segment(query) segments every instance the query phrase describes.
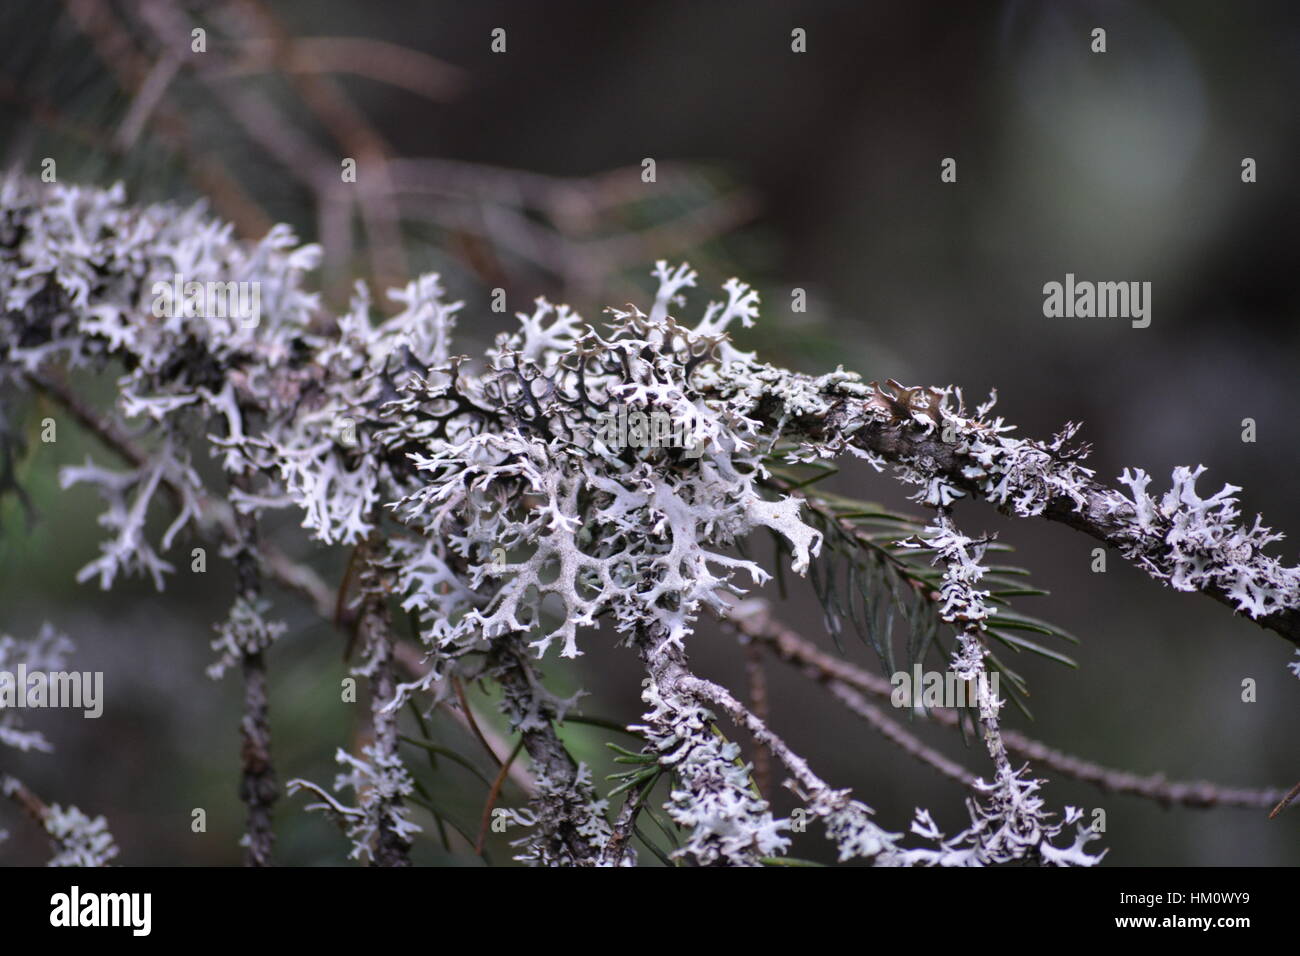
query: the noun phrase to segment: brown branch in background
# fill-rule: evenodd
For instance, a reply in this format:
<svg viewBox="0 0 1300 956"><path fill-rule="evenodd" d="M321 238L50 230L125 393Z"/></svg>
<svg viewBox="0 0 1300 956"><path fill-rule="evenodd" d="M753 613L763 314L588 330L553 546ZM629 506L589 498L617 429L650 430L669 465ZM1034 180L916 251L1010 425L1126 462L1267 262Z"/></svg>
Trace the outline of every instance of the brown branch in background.
<svg viewBox="0 0 1300 956"><path fill-rule="evenodd" d="M330 621L334 599L333 592L318 573L312 567L294 561L276 546L267 542L262 545L261 554L265 571L269 577L282 587L303 597L317 615L325 621Z"/></svg>
<svg viewBox="0 0 1300 956"><path fill-rule="evenodd" d="M408 218L426 221L457 236L462 244L471 238L485 248L504 251L553 276L562 276L565 270L567 251L563 237L553 230L530 219L524 210L503 206L486 207L474 202L428 196L418 196L404 201L403 207Z"/></svg>
<svg viewBox="0 0 1300 956"><path fill-rule="evenodd" d="M1290 805L1291 805L1300 794L1300 781L1291 790L1286 793L1269 814L1269 819L1275 819Z"/></svg>
<svg viewBox="0 0 1300 956"><path fill-rule="evenodd" d="M171 80L179 70L180 56L176 50L168 50L151 68L141 84L127 114L122 121L114 137L115 144L121 151L127 151L133 146L147 124L149 117L159 105Z"/></svg>
<svg viewBox="0 0 1300 956"><path fill-rule="evenodd" d="M0 791L18 806L36 823L44 830L45 822L50 810L48 805L16 778L6 775L0 782Z"/></svg>
<svg viewBox="0 0 1300 956"><path fill-rule="evenodd" d="M182 157L187 174L200 193L210 198L217 213L232 222L242 236L260 237L270 230L271 220L259 204L249 196L243 187L209 151L196 146L182 112L171 106L164 91L158 94L158 102L148 113L148 124L162 140ZM110 5L90 0L63 0L73 24L87 37L100 60L113 74L124 93L139 98L153 67L137 48L133 39L117 20Z"/></svg>
<svg viewBox="0 0 1300 956"><path fill-rule="evenodd" d="M332 188L321 190L316 197L315 204L317 239L322 249L322 284L329 300L335 302L347 301L351 284L348 272L353 258L354 241L352 225L353 207L353 195L342 182Z"/></svg>
<svg viewBox="0 0 1300 956"><path fill-rule="evenodd" d="M610 238L592 239L576 244L575 256L581 261L597 264L591 267L611 271L632 266L638 263L676 255L731 231L753 220L759 212L758 200L747 190L739 189L723 195L674 219L631 233Z"/></svg>
<svg viewBox="0 0 1300 956"><path fill-rule="evenodd" d="M400 229L400 216L388 181L386 144L328 77L294 74L288 77L306 104L359 166L356 187L365 199L352 204L361 214L370 240L368 247L372 263L371 280L380 289L403 285L408 275ZM329 207L342 184L341 157L321 147L284 116L269 99L231 79L221 56L212 50L203 56L188 58L186 65L253 142L262 148L314 196L319 213L334 211ZM183 50L188 42L188 27L171 7L147 1L136 5L141 21L164 51ZM256 14L258 27L270 31L282 43L286 35L258 4L248 8ZM337 234L339 227L331 222L330 229Z"/></svg>
<svg viewBox="0 0 1300 956"><path fill-rule="evenodd" d="M647 197L639 166L623 167L583 177L566 177L441 157L399 157L391 160L390 169L397 193L404 196L431 195L445 198L497 203L536 210L576 231L592 225L601 211L642 201ZM688 186L700 179L688 166L665 162L657 166L657 186L678 189Z"/></svg>
<svg viewBox="0 0 1300 956"><path fill-rule="evenodd" d="M43 126L88 146L105 149L114 156L120 156L121 150L113 143L111 131L91 125L80 119L69 116L56 104L38 95L23 89L8 75L0 73L0 101L10 103L28 113Z"/></svg>
<svg viewBox="0 0 1300 956"><path fill-rule="evenodd" d="M524 742L521 736L514 746L492 782L485 803L481 819L481 826L475 846L476 855L482 856L491 818L492 811L495 806L503 785L516 758L523 748Z"/></svg>
<svg viewBox="0 0 1300 956"><path fill-rule="evenodd" d="M459 723L466 733L474 734L476 729L488 743L490 752L494 755L509 748L506 740L493 728L476 717L473 705L469 704L471 710L467 713L459 707L445 706L446 711ZM429 669L420 650L410 643L397 643L394 648L395 659L417 680L426 676ZM509 764L509 778L527 794L535 792L535 782L527 770L519 762Z"/></svg>
<svg viewBox="0 0 1300 956"><path fill-rule="evenodd" d="M143 467L148 461L148 457L114 421L101 417L63 381L51 375L44 375L28 372L25 378L33 390L51 400L69 412L75 421L92 433L105 445L134 467ZM164 478L164 486L174 495L177 489Z"/></svg>
<svg viewBox="0 0 1300 956"><path fill-rule="evenodd" d="M406 216L427 220L454 233L476 236L492 247L504 249L558 278L567 299L590 297L599 285L616 281L619 272L643 261L672 256L710 241L754 219L759 207L754 194L741 188L716 197L665 222L596 237L590 236L610 207L631 206L649 197L638 168L623 168L588 178L566 178L437 158L395 158L387 164L395 193L403 197ZM698 177L685 167L660 166L656 188L662 191L690 186ZM543 213L546 225L527 213Z"/></svg>
<svg viewBox="0 0 1300 956"><path fill-rule="evenodd" d="M403 89L434 102L443 103L451 101L464 90L467 78L464 71L422 51L375 38L342 36L319 36L315 37L292 37L282 44L263 39L252 39L245 44L239 58L227 66L226 70L232 77L280 70L290 74L311 74L318 73L351 74Z"/></svg>
<svg viewBox="0 0 1300 956"><path fill-rule="evenodd" d="M344 301L350 286L354 215L361 219L372 289L400 287L410 278L403 223L428 221L449 233L443 246L487 287L511 288L515 283L492 249L499 244L557 280L561 299L585 302L600 288L631 296L636 291L620 274L635 263L685 252L751 221L758 209L753 193L740 188L723 195L700 171L686 164L664 162L652 187L642 181L639 167L626 167L587 177L556 177L445 159L401 159L335 74L358 74L444 103L465 86L466 73L423 52L371 37L295 37L264 0L230 0L203 9L210 29L209 49L201 55L190 53L190 22L179 9L157 0L135 0L118 8L88 0L63 0L70 16L131 101L115 135L99 142L118 156L148 129L179 156L192 182L244 236L263 236L271 224L265 212L221 162L217 153L198 144L185 114L171 103L170 88L180 77L192 75L218 109L231 117L251 143L276 161L312 196L318 240L326 251L324 287L332 301ZM282 78L335 145L323 146L293 114L246 80L254 75ZM647 225L626 213L651 196L684 198L690 207L672 218ZM359 163L356 183L342 183L339 163L347 155ZM441 198L439 203L398 201L413 194Z"/></svg>
<svg viewBox="0 0 1300 956"><path fill-rule="evenodd" d="M390 161L390 171L396 192L401 196L430 195L445 198L492 202L537 209L547 208L563 202L558 196L574 190L584 180L570 180L545 174L446 158L426 157L419 158L401 157Z"/></svg>
<svg viewBox="0 0 1300 956"><path fill-rule="evenodd" d="M505 765L486 738L475 717L464 690L463 684L459 678L453 675L451 679L451 683L468 726L475 737L492 759L493 763L499 767Z"/></svg>
<svg viewBox="0 0 1300 956"><path fill-rule="evenodd" d="M288 69L294 59L294 40L270 9L259 0L241 0L239 6L252 22L269 37L273 58L303 101L336 141L358 164L357 186L362 190L356 207L360 212L369 239L368 250L371 260L371 275L376 288L383 289L404 285L410 275L400 228L401 219L388 166L391 149L363 112L355 106L332 77L314 72ZM322 168L317 189L330 189L338 180L339 163L335 161L328 170Z"/></svg>
<svg viewBox="0 0 1300 956"><path fill-rule="evenodd" d="M221 58L214 52L186 57L184 64L222 107L240 126L248 137L306 187L313 188L330 162L330 157L292 123L266 98L242 85L221 79ZM176 50L189 50L189 25L172 6L145 1L135 4L140 24L147 29L164 56L173 55Z"/></svg>
<svg viewBox="0 0 1300 956"><path fill-rule="evenodd" d="M67 818L62 822L51 818L58 806L51 807L19 780L7 774L0 776L0 794L12 801L39 827L56 851L54 858L46 866L102 866L118 855L119 851L107 830L102 816L85 827L85 818L69 827ZM76 808L67 809L79 813Z"/></svg>
<svg viewBox="0 0 1300 956"><path fill-rule="evenodd" d="M1185 782L1167 781L1161 774L1142 776L1092 763L1052 748L1015 731L1003 730L1001 735L1009 753L1040 764L1061 775L1088 783L1105 792L1143 797L1165 806L1179 805L1192 808L1235 807L1254 809L1273 807L1281 795L1281 790L1228 788L1204 781ZM747 637L768 647L778 658L801 669L806 676L834 690L854 689L888 700L894 691L889 681L824 652L806 638L774 618L752 606L735 606L724 621ZM962 720L957 710L930 707L925 714L937 724L956 729ZM848 703L839 692L836 698Z"/></svg>
<svg viewBox="0 0 1300 956"><path fill-rule="evenodd" d="M909 755L930 766L944 776L968 788L973 787L977 779L975 775L959 764L930 747L887 716L855 690L842 682L830 681L826 684L830 693L852 712L863 719L874 729ZM1006 730L1001 732L1005 740Z"/></svg>

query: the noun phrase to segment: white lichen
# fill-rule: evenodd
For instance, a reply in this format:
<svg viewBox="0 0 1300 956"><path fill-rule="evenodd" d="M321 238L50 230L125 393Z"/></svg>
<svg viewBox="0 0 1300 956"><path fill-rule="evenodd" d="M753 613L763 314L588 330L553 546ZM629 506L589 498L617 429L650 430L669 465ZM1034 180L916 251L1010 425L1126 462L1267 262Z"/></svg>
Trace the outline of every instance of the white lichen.
<svg viewBox="0 0 1300 956"><path fill-rule="evenodd" d="M734 346L729 333L757 319L759 294L736 278L693 321L685 318L694 270L657 263L658 289L647 314L634 306L612 310L602 333L569 308L541 300L476 361L455 353L456 312L437 276L422 276L392 294L397 314L377 318L362 284L345 313L330 319L307 287L320 252L278 226L258 243L240 242L199 208L131 207L121 189L83 189L0 178L0 384L51 389L54 366L117 372L119 401L102 434L129 463L117 470L91 462L63 469L63 487L90 484L104 499L102 552L78 576L111 588L123 575L144 575L160 588L173 567L162 555L212 518L211 501L231 502L235 521L251 523L266 509L296 508L304 530L321 545L361 546L405 610L415 614L429 664L423 676L387 691L378 715L387 720L416 690L432 690L468 653L522 647L573 658L604 624L641 651L652 673L667 662L680 669L700 615L769 580L769 571L742 551L754 532L772 531L802 574L823 546L798 497L772 491L767 466L779 443L788 462L819 462L848 453L895 472L938 517L919 543L944 564L940 615L958 634L952 668L974 680L985 671L984 626L993 611L980 584L984 543L957 532L948 511L966 497L981 497L1012 515L1067 517L1173 588L1216 594L1259 621L1300 607L1300 571L1263 552L1281 537L1261 524L1240 525L1233 485L1203 500L1194 487L1204 468L1174 470L1172 489L1156 500L1145 471L1123 472L1131 497L1098 484L1070 425L1047 443L1017 438L989 401L968 413L957 389L863 382L849 371L810 377L762 363ZM1072 809L1054 823L1026 770L1011 769L998 738L999 699L984 696L978 714L996 771L969 802L971 826L948 838L919 810L911 832L933 845L909 850L847 791L831 789L789 754L793 785L846 859L860 856L879 864L963 865L1021 860L1090 865L1084 830L1064 849L1052 842L1080 816ZM789 828L753 790L737 749L713 725L719 699L734 720L738 705L679 674L646 683L644 737L657 762L675 779L667 812L689 835L680 855L698 863L752 864L787 850ZM602 856L613 834L588 771L565 754L552 726L565 710L525 673L506 695L514 730L530 737L540 772L520 857L535 863L589 862ZM348 829L355 856L371 856L382 833L404 840L417 829L401 804L413 783L392 749L339 756L349 769L336 784L357 791L354 807L301 780ZM258 323L181 308L157 312L153 289L180 278L194 283L256 282L262 306ZM265 606L244 595L218 630L214 675L266 649L284 627L264 620ZM673 422L681 443L615 442L601 422L619 407ZM264 559L254 535L228 532L223 554L251 579ZM59 825L90 855L107 853L92 822L67 818ZM197 435L220 466L221 481L208 487L190 456ZM160 538L151 541L149 517L163 496L172 517ZM2 715L0 742L40 747ZM378 668L375 643L360 673Z"/></svg>

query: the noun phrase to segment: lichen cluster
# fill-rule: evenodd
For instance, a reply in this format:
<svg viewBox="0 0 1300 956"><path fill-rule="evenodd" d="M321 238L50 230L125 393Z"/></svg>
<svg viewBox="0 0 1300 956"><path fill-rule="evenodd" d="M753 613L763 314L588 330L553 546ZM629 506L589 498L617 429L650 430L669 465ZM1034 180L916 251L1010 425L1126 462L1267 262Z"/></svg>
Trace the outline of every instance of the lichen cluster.
<svg viewBox="0 0 1300 956"><path fill-rule="evenodd" d="M268 509L295 508L305 533L321 545L357 549L366 567L365 601L388 595L418 619L426 668L406 682L383 682L376 720L443 682L486 646L508 652L482 674L511 683L505 707L535 762L537 785L520 858L535 864L609 862L610 821L589 772L558 747L552 725L564 716L512 656L520 646L570 659L602 635L636 648L649 668L642 735L648 752L674 781L667 813L690 834L680 854L698 863L752 864L787 851L789 826L750 785L749 770L714 725L720 713L746 725L752 719L681 670L700 615L725 615L731 599L767 582L771 571L739 550L754 532L771 531L796 575L806 571L824 544L800 497L775 488L770 468L854 454L896 474L940 517L916 544L945 567L938 613L957 633L952 666L972 678L985 666L982 546L956 529L950 511L963 497L980 497L1015 515L1057 517L1093 533L1175 589L1225 593L1244 612L1258 619L1300 607L1300 571L1262 553L1278 537L1260 524L1240 526L1232 486L1203 501L1194 490L1201 470L1177 469L1172 490L1156 501L1143 471L1123 475L1132 497L1097 484L1070 426L1048 444L1013 437L990 403L968 412L957 389L866 383L844 370L811 377L762 363L733 345L729 333L757 318L758 294L734 278L694 322L684 317L694 271L659 263L652 307L612 309L600 328L543 299L478 358L456 353L457 302L448 302L437 276L424 276L391 293L396 314L380 318L361 284L347 312L330 317L307 286L319 252L279 226L259 243L242 243L198 209L131 206L120 190L63 188L8 177L0 188L0 384L54 388L63 369L117 374L118 403L105 429L131 459L123 470L89 462L63 470L62 485L92 484L105 500L101 554L78 575L110 588L122 575L146 574L159 588L176 566L162 556L188 536L217 533L246 580L216 638L214 676L266 651L284 626L264 619L257 574L274 570L268 553L249 531ZM911 831L927 845L914 849L874 823L870 807L824 784L790 754L791 785L845 857L885 864L961 865L1035 858L1045 863L1092 864L1084 831L1064 849L1051 842L1081 815L1072 808L1054 824L1032 779L1009 765L996 740L999 700L983 700L980 712L996 773L970 799L971 826L950 839L920 810ZM358 804L347 807L310 783L365 858L385 833L404 841L415 829L401 805L412 786L390 737L359 756L339 752ZM154 288L179 276L190 282L257 282L262 306L258 325L177 307L158 316ZM668 416L688 442L614 444L601 422L615 408ZM392 663L376 624L357 674L380 681ZM172 518L156 544L145 531L151 508ZM202 477L197 452L216 460L221 480Z"/></svg>

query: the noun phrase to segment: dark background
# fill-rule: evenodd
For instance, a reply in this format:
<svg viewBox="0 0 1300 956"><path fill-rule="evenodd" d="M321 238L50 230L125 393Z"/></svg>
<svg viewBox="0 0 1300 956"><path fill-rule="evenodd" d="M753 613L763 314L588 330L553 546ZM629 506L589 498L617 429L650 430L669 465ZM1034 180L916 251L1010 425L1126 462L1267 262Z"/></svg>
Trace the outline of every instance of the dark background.
<svg viewBox="0 0 1300 956"><path fill-rule="evenodd" d="M741 340L766 360L816 372L842 364L871 378L960 387L977 400L997 387L1000 411L1027 436L1041 437L1081 419L1101 479L1141 466L1163 492L1173 465L1205 463L1202 494L1242 484L1242 510L1284 530L1300 528L1296 252L1300 246L1297 99L1300 77L1300 8L1291 3L365 3L304 1L268 5L290 35L380 38L425 52L458 69L446 95L423 97L362 75L338 81L396 157L431 157L582 182L631 167L652 156L668 174L616 215L550 219L533 209L516 222L555 226L607 244L639 235L634 255L545 268L486 231L448 227L446 210L404 221L400 238L411 269L440 269L453 297L467 300L460 324L467 353L505 326L487 307L491 287L506 287L513 310L539 294L566 297L593 321L602 307L645 290L654 257L690 258L703 274L689 317L733 273L762 289L766 317ZM8 501L0 534L0 630L27 637L47 618L78 641L77 667L107 671L108 713L95 724L60 715L39 718L57 754L2 759L44 797L108 816L128 864L237 862L237 681L204 678L210 623L225 613L229 571L177 576L162 595L135 581L104 594L72 577L97 552L96 503L86 489L58 490L54 466L105 454L66 428L25 466L41 517L31 529ZM1080 756L1123 769L1246 787L1289 787L1300 775L1300 687L1285 667L1295 649L1208 599L1172 593L1112 556L1107 574L1090 574L1092 542L1061 526L1004 520L982 505L957 511L966 531L995 530L1052 595L1024 609L1077 633L1076 672L1035 659L1016 662L1030 679L1035 722L1010 715L1007 723ZM141 199L195 199L194 155L218 158L271 217L321 239L320 209L309 189L183 66L168 91L196 144L188 156L151 126L125 150L106 147L135 100L62 3L0 3L0 155L7 166L35 174L44 155L58 157L61 180L123 181ZM796 675L771 665L773 723L827 781L852 788L890 829L903 830L920 804L951 832L965 823L960 791L881 740ZM1300 812L1167 809L1053 777L1047 800L1107 810L1109 864L1294 865L1300 861ZM360 720L337 703L341 638L285 597L290 633L270 655L276 760L281 776L332 781L332 755ZM544 662L555 687L589 689L588 710L626 722L638 715L639 669L607 629L587 635L581 660ZM1152 282L1152 323L1043 317L1042 286L1070 272L1081 279ZM281 802L279 854L284 863L338 863L342 845L326 821L294 812L302 797ZM743 687L738 647L704 624L689 650L703 673ZM350 155L290 102L280 78L244 77L219 81L259 90L330 155ZM42 843L12 809L0 808L5 862L41 862ZM843 492L904 506L899 485L852 467L836 481ZM440 784L459 817L477 823L483 790L457 770ZM783 616L827 645L809 586L800 581ZM599 732L570 728L574 749L602 775L612 771ZM526 186L509 176L472 204L476 224ZM136 3L102 3L155 62L159 46L134 24ZM372 273L361 251L326 270L333 289ZM921 727L923 737L986 773L983 754ZM676 216L728 208L718 229L678 229ZM454 857L421 839L421 862L471 861L462 842ZM447 721L438 733L491 769ZM805 838L796 855L827 859L824 841ZM189 832L190 809L208 809L209 833ZM507 29L507 54L488 52L492 28ZM1108 53L1090 53L1090 30L1106 28ZM958 183L940 183L942 158L957 159ZM207 18L223 4L165 5ZM807 29L807 53L790 52L792 28ZM1258 183L1241 182L1242 158L1257 160ZM808 291L808 313L790 311L794 287ZM1241 702L1243 679L1258 682L1258 703ZM1257 422L1258 441L1242 442L1242 419ZM877 666L865 647L845 646L860 663ZM88 386L107 401L111 381Z"/></svg>

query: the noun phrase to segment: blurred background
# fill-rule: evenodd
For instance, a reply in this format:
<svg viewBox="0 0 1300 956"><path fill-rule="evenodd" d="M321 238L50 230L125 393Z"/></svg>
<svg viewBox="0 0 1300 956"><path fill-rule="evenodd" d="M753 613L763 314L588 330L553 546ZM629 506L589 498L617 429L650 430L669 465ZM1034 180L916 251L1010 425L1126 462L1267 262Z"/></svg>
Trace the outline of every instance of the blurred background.
<svg viewBox="0 0 1300 956"><path fill-rule="evenodd" d="M136 200L202 201L250 237L283 220L326 249L321 292L337 306L357 279L386 287L433 269L463 309L460 350L473 354L511 321L490 309L492 289L504 289L511 314L539 295L570 302L594 322L605 305L644 300L654 259L689 259L702 276L688 319L734 274L763 291L764 319L739 339L766 360L814 373L842 365L876 379L961 387L977 401L997 387L1000 411L1027 436L1045 437L1069 420L1083 420L1100 479L1142 466L1163 492L1172 466L1206 464L1202 493L1242 484L1243 510L1282 530L1299 530L1298 292L1300 5L1278 2L712 3L206 2L0 1L0 163L35 175L52 156L61 182L123 183ZM205 678L212 629L232 594L228 567L174 576L163 594L136 580L105 594L73 577L97 552L99 503L89 489L58 490L57 466L109 455L69 425L50 446L36 438L37 407L19 404L31 429L19 477L33 498L34 521L9 497L0 509L0 632L28 638L47 619L78 643L71 667L105 671L107 710L98 722L53 712L30 721L56 744L54 755L0 754L4 766L46 799L107 816L127 865L238 863L238 680ZM1285 667L1295 648L1205 598L1172 593L1112 557L1106 574L1091 573L1093 542L1062 526L1005 519L971 504L957 512L966 532L995 531L1050 594L1023 608L1079 635L1074 671L1035 658L1015 662L1029 682L1034 721L1009 713L1007 724L1089 760L1145 774L1284 790L1300 779L1300 686ZM965 824L961 790L885 742L797 674L770 662L771 721L823 777L873 805L885 827L903 831L919 804L950 832ZM1106 810L1110 865L1300 864L1300 811L1168 809L1052 776L1047 801ZM337 702L343 638L290 595L275 604L291 629L269 655L275 759L280 777L332 782L334 749L355 746L365 708ZM456 721L439 712L422 732L470 765L408 753L447 822L447 840L422 810L416 862L481 864L471 848L494 763ZM623 723L639 717L640 667L607 629L587 635L580 660L542 662L554 690L587 690L583 711ZM1081 279L1152 283L1152 323L1043 317L1043 285L1069 273ZM277 858L284 864L339 864L347 847L332 825L286 796L279 805ZM701 673L743 689L744 659L734 640L704 623L689 650ZM6 804L0 862L36 865L47 858L43 837ZM832 651L808 582L795 582L781 615ZM564 736L599 779L613 771L605 730L569 724ZM847 466L836 490L906 508L901 485ZM983 774L988 759L938 728L916 727L921 737ZM828 862L829 844L810 832L793 853ZM304 545L298 550L334 582L343 568ZM505 730L488 693L472 688L480 715ZM80 385L104 404L115 391L109 378ZM488 857L507 862L509 836L491 836ZM870 650L848 641L847 656L878 670ZM357 183L340 183L342 158L357 159ZM191 810L207 810L208 832L191 833ZM957 182L940 182L940 162L956 159ZM1106 29L1107 52L1090 52L1095 27ZM193 27L206 30L206 52L192 52ZM1245 157L1256 161L1258 182L1242 183ZM806 53L791 51L793 29L806 30ZM655 183L641 181L643 159L655 159ZM1257 682L1257 701L1241 701L1244 679ZM1256 421L1257 441L1242 442L1244 418ZM505 30L505 53L490 50L496 28ZM523 805L511 783L500 804ZM1276 553L1296 562L1291 538Z"/></svg>

